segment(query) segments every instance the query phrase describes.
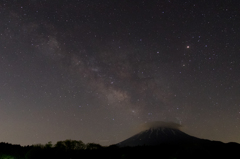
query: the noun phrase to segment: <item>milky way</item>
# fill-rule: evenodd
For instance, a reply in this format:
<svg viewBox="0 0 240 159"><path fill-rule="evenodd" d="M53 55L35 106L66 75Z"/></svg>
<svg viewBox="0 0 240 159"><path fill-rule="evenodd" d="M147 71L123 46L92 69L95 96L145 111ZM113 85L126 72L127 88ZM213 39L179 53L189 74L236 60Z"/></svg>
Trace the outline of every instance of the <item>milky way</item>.
<svg viewBox="0 0 240 159"><path fill-rule="evenodd" d="M226 142L240 142L239 134L240 128L239 68L240 57L239 14L238 10L239 4L234 1L221 3L216 1L209 2L173 1L125 1L113 2L105 0L101 1L63 1L56 3L49 1L36 1L31 0L22 2L0 1L0 107L1 141L25 145L70 139L82 140L84 142L94 142L106 145L117 143L133 134L137 127L144 123L156 121L172 122L182 125L182 130L197 137Z"/></svg>

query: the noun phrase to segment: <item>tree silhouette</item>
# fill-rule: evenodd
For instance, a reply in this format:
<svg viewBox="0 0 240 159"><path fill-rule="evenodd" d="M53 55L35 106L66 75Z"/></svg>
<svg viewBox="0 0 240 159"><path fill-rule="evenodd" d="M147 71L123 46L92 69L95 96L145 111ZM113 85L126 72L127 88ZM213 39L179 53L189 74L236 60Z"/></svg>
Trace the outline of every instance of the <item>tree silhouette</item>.
<svg viewBox="0 0 240 159"><path fill-rule="evenodd" d="M52 148L53 145L51 141L49 142L43 146L45 147L43 148Z"/></svg>
<svg viewBox="0 0 240 159"><path fill-rule="evenodd" d="M94 143L88 143L86 146L86 148L91 150L98 149L102 148L102 146L98 144Z"/></svg>
<svg viewBox="0 0 240 159"><path fill-rule="evenodd" d="M54 147L58 149L67 150L79 150L84 149L86 148L85 144L81 141L72 140L68 139L69 140L62 141L58 141L55 145Z"/></svg>

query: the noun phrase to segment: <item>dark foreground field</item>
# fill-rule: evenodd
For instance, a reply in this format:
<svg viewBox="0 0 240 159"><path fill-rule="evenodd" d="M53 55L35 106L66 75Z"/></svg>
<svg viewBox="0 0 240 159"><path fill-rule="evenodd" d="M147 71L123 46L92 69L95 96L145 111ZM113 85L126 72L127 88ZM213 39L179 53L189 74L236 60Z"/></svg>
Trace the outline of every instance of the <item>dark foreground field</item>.
<svg viewBox="0 0 240 159"><path fill-rule="evenodd" d="M176 159L184 159L189 158L193 159L212 158L240 158L240 145L236 143L231 143L225 144L221 142L211 141L206 141L205 143L197 144L192 143L190 144L164 144L157 146L149 146L127 147L119 147L114 145L107 147L103 147L97 144L86 144L86 145L81 142L81 144L77 144L78 141L67 140L65 141L61 141L60 144L54 146L50 143L43 145L27 146L23 147L19 145L14 145L6 143L0 143L0 159L71 159L86 159L84 158L93 159L124 159L143 158Z"/></svg>

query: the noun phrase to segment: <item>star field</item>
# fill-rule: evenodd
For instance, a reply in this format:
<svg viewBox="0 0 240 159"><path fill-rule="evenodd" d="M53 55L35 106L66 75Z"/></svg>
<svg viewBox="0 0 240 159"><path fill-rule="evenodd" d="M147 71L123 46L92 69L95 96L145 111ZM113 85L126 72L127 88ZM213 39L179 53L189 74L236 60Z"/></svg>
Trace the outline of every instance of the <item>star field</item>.
<svg viewBox="0 0 240 159"><path fill-rule="evenodd" d="M64 0L56 2L45 0L8 1L2 0L0 6L0 141L24 145L52 142L68 139L99 143L103 145L115 144L134 134L141 124L154 121L173 122L182 125L182 130L187 133L196 137L227 142L240 142L240 80L239 76L240 64L240 33L239 5L238 1L204 1L194 2L190 0L182 1L173 0L131 1Z"/></svg>

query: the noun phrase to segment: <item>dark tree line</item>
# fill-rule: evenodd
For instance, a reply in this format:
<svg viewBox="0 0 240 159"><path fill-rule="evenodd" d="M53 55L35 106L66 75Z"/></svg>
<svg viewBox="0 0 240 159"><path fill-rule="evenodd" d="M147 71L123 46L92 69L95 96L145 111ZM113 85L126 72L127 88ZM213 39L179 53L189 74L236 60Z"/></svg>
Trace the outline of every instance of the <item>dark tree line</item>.
<svg viewBox="0 0 240 159"><path fill-rule="evenodd" d="M81 156L85 154L90 150L99 150L104 147L101 146L101 145L93 143L89 143L85 144L81 141L73 140L68 139L70 140L60 141L59 141L54 145L50 142L44 145L41 144L33 145L31 150L27 152L27 153L25 156L26 159L51 158L69 158L67 157L73 158L77 158L77 156Z"/></svg>
<svg viewBox="0 0 240 159"><path fill-rule="evenodd" d="M7 143L0 143L0 159L64 159L78 159L83 158L94 159L98 158L115 159L126 159L139 158L137 159L146 158L176 159L188 159L192 158L196 159L209 158L222 158L223 156L227 158L240 158L240 145L236 143L230 143L226 144L219 142L208 141L200 143L171 144L162 144L158 146L147 146L129 147L125 147L121 148L115 145L104 147L98 144L92 143L85 144L81 141L71 140L67 140L63 141L59 141L54 145L50 142L44 145L40 144L30 146L26 146L14 145Z"/></svg>
<svg viewBox="0 0 240 159"><path fill-rule="evenodd" d="M67 158L70 156L74 157L79 156L80 156L91 150L93 151L96 150L103 148L101 145L93 143L89 143L85 144L81 141L71 140L67 140L63 141L59 141L54 145L50 142L44 145L42 144L38 144L30 146L25 146L15 145L7 143L3 143L5 142L0 143L0 159L30 159L55 158Z"/></svg>

